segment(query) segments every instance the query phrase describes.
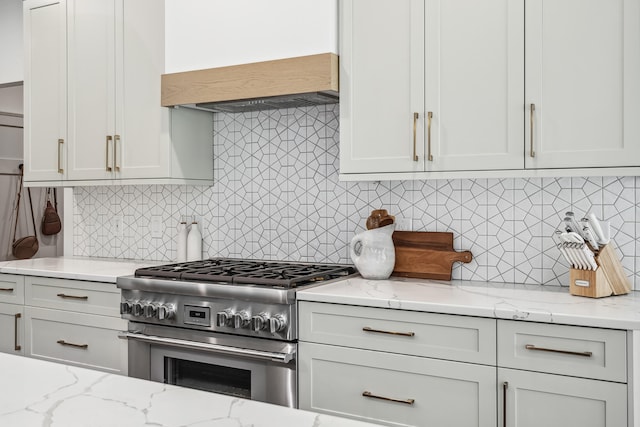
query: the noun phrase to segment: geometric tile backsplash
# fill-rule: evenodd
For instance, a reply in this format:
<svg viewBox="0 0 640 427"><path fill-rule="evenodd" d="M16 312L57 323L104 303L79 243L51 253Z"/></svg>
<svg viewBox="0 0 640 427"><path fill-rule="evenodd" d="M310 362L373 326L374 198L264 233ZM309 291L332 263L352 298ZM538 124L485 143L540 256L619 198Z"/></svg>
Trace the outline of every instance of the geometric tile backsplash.
<svg viewBox="0 0 640 427"><path fill-rule="evenodd" d="M611 231L624 267L636 290L640 290L640 250L640 177L532 178L359 182L340 182L338 178L339 106L323 106L236 114L214 113L214 186L126 186L74 188L74 255L171 261L175 260L175 230L181 216L195 216L202 226L204 257L217 256L340 263L350 263L348 245L354 234L361 231L372 209L384 208L397 217L412 218L412 229L418 231L453 231L455 250L470 250L475 258L470 264L454 264L453 279L568 286L568 269L555 247L551 236L569 209L579 216L591 212L611 222ZM151 220L159 220L165 227L159 237L151 232ZM117 232L114 222L121 218L123 227Z"/></svg>

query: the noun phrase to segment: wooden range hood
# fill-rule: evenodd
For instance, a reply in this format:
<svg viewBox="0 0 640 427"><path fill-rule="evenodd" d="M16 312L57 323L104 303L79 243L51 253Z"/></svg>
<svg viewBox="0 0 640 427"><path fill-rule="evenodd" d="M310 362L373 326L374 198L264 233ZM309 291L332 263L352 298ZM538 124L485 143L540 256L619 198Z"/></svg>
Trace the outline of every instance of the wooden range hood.
<svg viewBox="0 0 640 427"><path fill-rule="evenodd" d="M221 112L241 112L336 103L339 101L338 56L332 53L313 55L208 69L162 75L162 107L183 106Z"/></svg>

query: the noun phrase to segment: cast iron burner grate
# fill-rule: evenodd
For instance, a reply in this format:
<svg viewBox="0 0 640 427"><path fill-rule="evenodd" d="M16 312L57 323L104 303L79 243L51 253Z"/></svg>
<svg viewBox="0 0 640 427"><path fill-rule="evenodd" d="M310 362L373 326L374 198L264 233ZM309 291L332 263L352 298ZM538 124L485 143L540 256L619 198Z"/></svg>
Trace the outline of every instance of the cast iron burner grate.
<svg viewBox="0 0 640 427"><path fill-rule="evenodd" d="M136 270L135 277L165 278L176 280L211 282L221 282L232 284L256 285L289 288L311 283L343 277L354 274L355 270L352 266L344 265L291 263L272 261L248 260L225 258L214 258L206 260L149 267Z"/></svg>

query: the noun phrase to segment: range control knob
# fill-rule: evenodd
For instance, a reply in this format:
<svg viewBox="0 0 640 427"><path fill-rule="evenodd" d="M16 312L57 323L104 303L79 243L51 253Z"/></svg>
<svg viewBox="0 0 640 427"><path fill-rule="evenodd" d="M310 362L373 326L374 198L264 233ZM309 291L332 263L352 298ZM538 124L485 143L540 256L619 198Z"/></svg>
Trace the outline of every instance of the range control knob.
<svg viewBox="0 0 640 427"><path fill-rule="evenodd" d="M157 310L157 305L152 303L148 304L145 304L143 310L145 319L146 318L152 318L156 316Z"/></svg>
<svg viewBox="0 0 640 427"><path fill-rule="evenodd" d="M217 313L216 318L216 325L220 327L227 326L232 326L233 318L233 313L229 308L225 310Z"/></svg>
<svg viewBox="0 0 640 427"><path fill-rule="evenodd" d="M267 314L263 313L261 313L251 318L251 330L258 332L259 331L267 328L268 327L269 319Z"/></svg>
<svg viewBox="0 0 640 427"><path fill-rule="evenodd" d="M175 311L173 305L168 304L170 305L160 305L157 309L157 318L160 320L171 319L176 316L175 315Z"/></svg>
<svg viewBox="0 0 640 427"><path fill-rule="evenodd" d="M286 325L286 320L283 315L277 314L269 319L269 329L272 334L275 333L279 332L285 329Z"/></svg>
<svg viewBox="0 0 640 427"><path fill-rule="evenodd" d="M242 312L235 313L233 316L233 327L237 329L240 329L246 327L250 322L250 318L249 314L245 311L240 311Z"/></svg>
<svg viewBox="0 0 640 427"><path fill-rule="evenodd" d="M132 311L132 303L129 301L125 301L120 303L120 314L130 314Z"/></svg>
<svg viewBox="0 0 640 427"><path fill-rule="evenodd" d="M142 316L144 312L144 307L142 303L141 302L137 302L132 305L132 310L131 312L133 316Z"/></svg>

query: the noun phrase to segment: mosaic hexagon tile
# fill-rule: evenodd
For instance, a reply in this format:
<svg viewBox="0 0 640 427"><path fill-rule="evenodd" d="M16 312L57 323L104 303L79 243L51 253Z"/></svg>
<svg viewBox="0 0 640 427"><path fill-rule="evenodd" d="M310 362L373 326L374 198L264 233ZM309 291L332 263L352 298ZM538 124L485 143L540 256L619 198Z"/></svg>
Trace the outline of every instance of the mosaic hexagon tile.
<svg viewBox="0 0 640 427"><path fill-rule="evenodd" d="M568 285L568 268L551 237L569 210L581 217L590 211L608 221L622 263L636 290L640 290L640 177L610 177L347 182L339 182L339 111L336 105L236 114L214 114L214 186L155 186L79 187L74 189L74 255L171 261L176 257L175 241L176 227L181 218L195 217L203 233L203 257L215 256L339 263L350 263L349 244L354 234L363 231L370 210L384 208L417 231L451 231L455 234L454 245L455 250L469 250L474 254L471 264L454 264L453 277L457 279L564 286ZM167 227L160 236L152 233L150 223L158 219Z"/></svg>

